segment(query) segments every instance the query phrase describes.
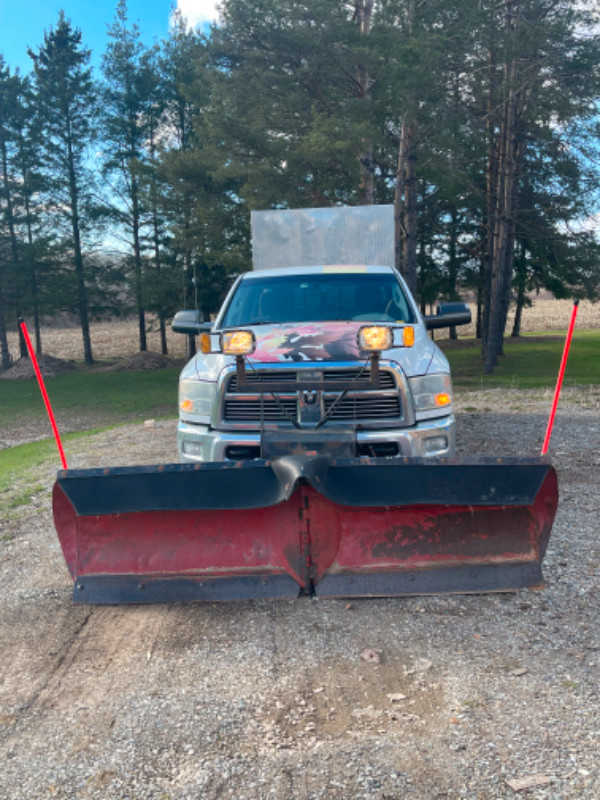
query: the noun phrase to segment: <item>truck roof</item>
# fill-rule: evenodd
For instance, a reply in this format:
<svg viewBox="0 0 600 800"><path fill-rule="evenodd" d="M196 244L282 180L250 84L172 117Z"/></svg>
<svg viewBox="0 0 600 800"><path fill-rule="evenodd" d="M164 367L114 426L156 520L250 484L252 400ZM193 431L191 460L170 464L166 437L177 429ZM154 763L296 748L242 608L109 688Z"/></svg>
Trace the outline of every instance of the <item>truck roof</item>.
<svg viewBox="0 0 600 800"><path fill-rule="evenodd" d="M287 275L311 275L327 273L355 273L378 274L388 274L396 272L393 268L388 266L368 265L319 265L317 266L303 266L262 269L244 274L244 280L249 279L262 279L270 276L277 277Z"/></svg>

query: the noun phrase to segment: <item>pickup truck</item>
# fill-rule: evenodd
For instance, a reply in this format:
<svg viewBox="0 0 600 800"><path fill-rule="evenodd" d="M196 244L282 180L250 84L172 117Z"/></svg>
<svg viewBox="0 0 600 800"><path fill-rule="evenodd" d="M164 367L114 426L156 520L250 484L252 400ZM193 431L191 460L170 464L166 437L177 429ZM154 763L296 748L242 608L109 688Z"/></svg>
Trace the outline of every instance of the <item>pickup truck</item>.
<svg viewBox="0 0 600 800"><path fill-rule="evenodd" d="M196 311L179 311L172 324L175 331L200 336L200 349L181 372L179 387L178 451L181 462L217 462L267 458L275 454L304 452L377 457L451 457L455 450L455 421L452 408L452 386L448 361L427 332L431 329L469 323L471 314L464 303L438 307L438 314L423 318L401 275L390 266L328 265L263 269L242 274L232 286L213 324L199 321Z"/></svg>

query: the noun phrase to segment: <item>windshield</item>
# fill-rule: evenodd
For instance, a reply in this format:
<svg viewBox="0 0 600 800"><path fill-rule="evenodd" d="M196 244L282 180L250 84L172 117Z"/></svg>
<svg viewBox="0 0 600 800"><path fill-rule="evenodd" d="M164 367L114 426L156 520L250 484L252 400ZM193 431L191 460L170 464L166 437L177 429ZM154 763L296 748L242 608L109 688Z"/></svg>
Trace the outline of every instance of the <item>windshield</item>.
<svg viewBox="0 0 600 800"><path fill-rule="evenodd" d="M328 274L252 277L241 281L225 312L221 327L228 328L264 324L343 320L414 323L414 315L402 288L392 273L326 273Z"/></svg>

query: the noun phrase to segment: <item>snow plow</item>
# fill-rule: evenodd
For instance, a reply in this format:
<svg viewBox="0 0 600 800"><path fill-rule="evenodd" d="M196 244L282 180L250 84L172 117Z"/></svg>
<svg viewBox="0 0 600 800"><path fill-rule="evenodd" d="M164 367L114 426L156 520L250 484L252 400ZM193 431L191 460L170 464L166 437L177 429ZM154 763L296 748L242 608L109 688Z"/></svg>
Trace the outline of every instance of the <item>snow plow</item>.
<svg viewBox="0 0 600 800"><path fill-rule="evenodd" d="M435 315L423 317L400 275L390 266L367 266L376 257L393 263L392 208L386 209L387 234L377 237L378 210L368 207L363 218L361 209L326 209L319 228L315 208L307 211L310 246L319 230L318 254L330 253L321 263L294 238L300 222L274 211L277 247L265 247L263 255L280 263L290 251L310 266L273 268L255 251L256 270L238 277L214 323L203 322L194 310L179 313L172 327L201 346L180 374L178 441L180 464L69 470L40 373L36 370L62 460L53 491L54 523L73 583L75 602L107 604L298 597L381 597L426 594L512 591L541 584L543 562L558 503L557 476L546 453L576 311L575 306L541 458L456 459L450 365L427 331L468 322L471 314L463 304L441 305ZM373 240L385 250L374 253L360 249ZM346 249L353 238L352 254L334 252L340 241ZM354 238L349 212L361 222ZM361 235L365 218L372 236ZM22 325L34 366L35 355Z"/></svg>
<svg viewBox="0 0 600 800"><path fill-rule="evenodd" d="M305 594L321 597L369 597L456 592L509 591L542 583L541 567L557 505L556 473L548 462L511 460L446 463L411 458L400 464L377 458L330 458L322 456L285 456L269 461L59 471L53 501L55 525L74 584L74 601L90 603L131 603L295 597Z"/></svg>

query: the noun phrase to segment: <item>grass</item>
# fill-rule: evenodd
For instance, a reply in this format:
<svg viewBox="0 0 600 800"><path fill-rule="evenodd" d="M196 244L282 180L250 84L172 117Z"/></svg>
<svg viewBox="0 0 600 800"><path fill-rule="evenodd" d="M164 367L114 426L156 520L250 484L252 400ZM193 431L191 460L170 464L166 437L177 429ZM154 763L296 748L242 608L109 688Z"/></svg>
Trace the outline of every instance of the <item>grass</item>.
<svg viewBox="0 0 600 800"><path fill-rule="evenodd" d="M60 435L65 444L72 439L97 433L99 424L107 427L125 421L131 422L152 417L176 415L178 367L140 372L115 372L85 371L60 375L45 380L54 413L60 423L71 415L90 422L89 427L94 430ZM6 512L27 505L40 488L40 470L47 464L60 465L60 460L48 422L48 439L0 450L0 507ZM26 428L27 422L46 418L46 411L36 380L15 381L3 380L0 384L0 439L2 429L19 420Z"/></svg>
<svg viewBox="0 0 600 800"><path fill-rule="evenodd" d="M36 473L37 469L50 462L58 468L61 464L55 441L50 438L0 450L0 503L6 507L14 504L19 505L19 498L25 494L32 496L43 488ZM66 442L98 433L100 429L95 429L90 431L66 434L62 439ZM18 487L17 482L22 480L26 474L29 480L29 485L24 488Z"/></svg>
<svg viewBox="0 0 600 800"><path fill-rule="evenodd" d="M61 428L61 420L68 420L70 415L77 417L84 426L89 419L89 429L84 433L61 434L64 444L75 438L98 432L98 425L110 426L125 421L131 422L159 416L175 416L177 412L177 387L179 367L139 372L122 372L86 371L65 374L45 379L45 383L54 413ZM6 512L28 504L32 496L38 491L40 482L39 471L46 464L60 465L60 459L48 424L48 439L0 450L0 505ZM1 380L0 385L0 432L17 421L26 427L28 421L46 420L46 411L36 380Z"/></svg>
<svg viewBox="0 0 600 800"><path fill-rule="evenodd" d="M51 460L57 460L56 446L53 441L45 440L0 450L0 517L4 519L12 518L16 509L30 505L33 496L43 490L40 480L39 468ZM12 536L8 534L2 537L2 542L10 541Z"/></svg>
<svg viewBox="0 0 600 800"><path fill-rule="evenodd" d="M45 383L55 415L59 418L70 413L84 413L92 418L95 411L101 413L103 422L113 417L117 420L127 417L143 419L152 416L176 415L177 405L177 387L179 367L137 372L108 372L92 371L69 373L46 379ZM36 380L13 381L4 379L0 384L0 430L16 420L25 420L45 417L46 412Z"/></svg>
<svg viewBox="0 0 600 800"><path fill-rule="evenodd" d="M18 516L20 509L30 506L33 497L48 490L48 479L45 473L48 468L53 474L60 466L60 459L54 439L50 438L0 450L0 521ZM61 437L65 444L74 440L91 436L107 429L96 428L92 430L67 434ZM0 541L10 541L13 537L9 534L0 536Z"/></svg>
<svg viewBox="0 0 600 800"><path fill-rule="evenodd" d="M446 349L445 353L450 362L454 386L468 389L509 387L524 389L554 387L560 366L564 345L564 336L547 336L533 333L516 341L505 340L504 354L491 375L484 375L479 342L473 339L471 347L467 344L457 349ZM600 385L600 330L581 330L574 333L564 379L564 385Z"/></svg>
<svg viewBox="0 0 600 800"><path fill-rule="evenodd" d="M0 451L0 497L10 490L14 488L14 481L18 475L19 479L27 470L40 466L53 458L57 451L53 440L44 440L4 449Z"/></svg>

